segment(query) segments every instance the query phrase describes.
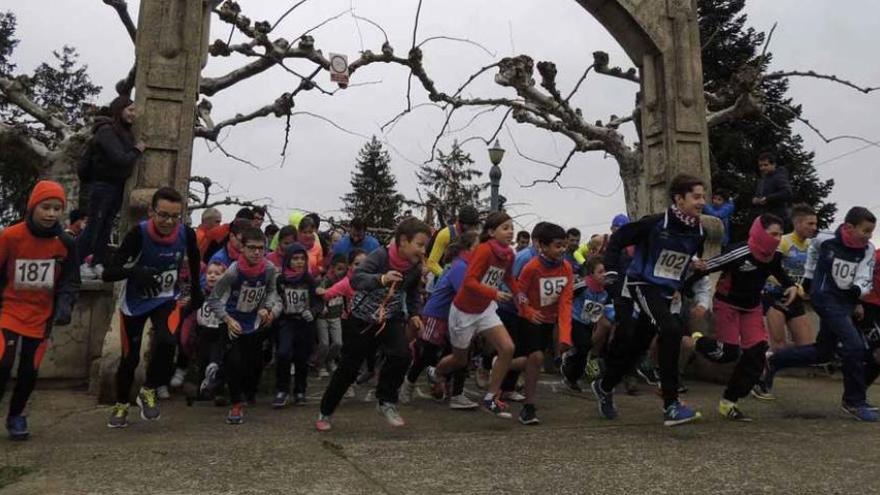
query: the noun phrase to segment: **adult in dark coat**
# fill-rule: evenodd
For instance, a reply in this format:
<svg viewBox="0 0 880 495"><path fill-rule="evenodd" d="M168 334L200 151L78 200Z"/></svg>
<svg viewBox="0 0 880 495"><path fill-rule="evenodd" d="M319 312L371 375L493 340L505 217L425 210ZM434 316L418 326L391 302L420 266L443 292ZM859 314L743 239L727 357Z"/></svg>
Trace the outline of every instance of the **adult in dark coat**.
<svg viewBox="0 0 880 495"><path fill-rule="evenodd" d="M760 175L757 185L755 194L751 203L756 207L758 215L766 213L772 214L784 219L789 224L789 205L793 196L788 173L785 167L777 165L775 154L768 152L762 152L758 158L758 167Z"/></svg>

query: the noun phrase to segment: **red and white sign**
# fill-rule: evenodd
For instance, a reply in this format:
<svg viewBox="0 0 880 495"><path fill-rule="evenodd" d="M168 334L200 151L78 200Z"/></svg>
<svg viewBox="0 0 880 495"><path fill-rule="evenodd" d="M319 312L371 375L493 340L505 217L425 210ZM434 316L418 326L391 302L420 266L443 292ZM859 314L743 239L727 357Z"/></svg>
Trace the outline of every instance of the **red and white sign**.
<svg viewBox="0 0 880 495"><path fill-rule="evenodd" d="M347 55L330 53L329 55L330 67L330 78L332 82L335 82L343 86L349 85L349 69Z"/></svg>

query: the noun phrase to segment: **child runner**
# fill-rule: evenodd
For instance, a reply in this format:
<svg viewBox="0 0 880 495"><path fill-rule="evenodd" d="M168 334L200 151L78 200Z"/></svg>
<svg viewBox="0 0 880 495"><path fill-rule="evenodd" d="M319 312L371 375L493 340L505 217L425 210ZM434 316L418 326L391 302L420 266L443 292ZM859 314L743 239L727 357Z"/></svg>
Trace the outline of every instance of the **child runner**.
<svg viewBox="0 0 880 495"><path fill-rule="evenodd" d="M874 264L874 247L870 242L876 223L876 217L865 207L853 207L847 213L843 224L833 233L822 233L811 243L805 267L804 289L809 291L812 304L820 319L820 329L815 344L786 348L772 355L769 359L765 382L768 391L772 390L774 374L784 368L817 364L829 360L833 352L837 352L841 359L844 386L841 408L861 421L877 422L879 414L867 404L865 362L871 358L861 334L854 326L852 315L861 298L872 291Z"/></svg>
<svg viewBox="0 0 880 495"><path fill-rule="evenodd" d="M584 376L595 333L610 331L614 320L614 307L609 295L605 288L605 270L600 256L589 256L581 266L585 276L573 286L574 297L572 307L572 315L571 332L569 336L560 333L560 351L562 355L562 364L560 368L563 385L576 392L583 391L578 381Z"/></svg>
<svg viewBox="0 0 880 495"><path fill-rule="evenodd" d="M498 303L516 300L519 307L527 299L520 291L518 283L512 275L514 253L510 245L513 239L514 231L512 219L506 213L494 212L487 219L481 235L481 243L475 250L460 290L455 296L449 315L449 335L453 352L442 359L435 368L429 368L428 377L434 383L445 379L445 375L466 366L470 346L475 336L479 334L495 349L497 356L492 368L487 392L481 404L483 409L499 418L510 418L511 414L506 411L507 406L499 397L502 382L510 366L514 351L514 344L497 313ZM499 291L503 281L512 292Z"/></svg>
<svg viewBox="0 0 880 495"><path fill-rule="evenodd" d="M29 436L26 417L23 412L36 383L38 370L54 325L68 325L80 280L77 255L73 239L63 233L60 222L66 201L64 190L60 184L50 181L39 181L28 198L26 219L0 231L0 297L3 301L0 310L0 399L1 401L17 355L19 362L16 385L10 401L6 425L11 440L26 440Z"/></svg>
<svg viewBox="0 0 880 495"><path fill-rule="evenodd" d="M880 375L880 248L874 254L875 261L872 291L863 298L861 316L857 325L862 332L869 349L869 355L865 365L865 377L866 387L870 387ZM866 403L868 408L877 410L876 406ZM857 316L861 312L857 311Z"/></svg>
<svg viewBox="0 0 880 495"><path fill-rule="evenodd" d="M197 343L197 350L200 374L203 378L200 385L200 396L205 398L213 395L217 386L220 368L223 358L223 335L220 330L221 321L212 310L207 300L199 310L196 317L197 321L196 333ZM207 265L204 274L203 285L205 289L206 297L208 297L226 270L226 266L219 262L212 262Z"/></svg>
<svg viewBox="0 0 880 495"><path fill-rule="evenodd" d="M229 267L218 282L208 299L210 308L223 323L219 329L224 336L226 350L224 358L223 369L229 388L232 405L226 419L227 424L236 425L244 423L245 399L253 405L262 369L261 347L264 329L268 329L274 319L281 311L281 304L276 292L278 268L264 259L265 239L260 229L250 226L240 233L244 252Z"/></svg>
<svg viewBox="0 0 880 495"><path fill-rule="evenodd" d="M352 316L344 327L343 348L339 366L332 376L321 402L320 411L315 427L319 431L328 431L331 427L331 418L343 396L357 377L361 364L370 352L374 352L378 343L385 357L376 389L377 411L393 426L399 427L405 424L397 409L398 393L410 363L410 353L405 332L407 314L411 325L418 329L422 326L419 317L419 286L422 274L422 262L431 229L424 223L411 217L402 221L395 230L394 239L388 247L374 250L354 272L351 278L351 285L355 291L352 303Z"/></svg>
<svg viewBox="0 0 880 495"><path fill-rule="evenodd" d="M520 423L526 425L535 425L539 423L535 407L537 383L541 365L544 361L544 349L553 348L552 342L555 323L559 325L559 340L570 344L573 284L572 266L565 258L568 245L567 232L561 227L554 224L547 224L539 231L537 238L540 254L527 263L518 278L518 286L526 293L529 303L520 306L520 334L523 346L517 353L525 356L514 360L513 368L524 366L525 374L525 401L518 418Z"/></svg>
<svg viewBox="0 0 880 495"><path fill-rule="evenodd" d="M613 389L634 366L644 351L648 348L655 333L659 334L658 350L664 411L664 425L673 426L689 422L701 417L698 413L678 400L680 342L684 332L683 323L671 307L672 296L681 289L688 269L694 263L693 258L702 252L704 236L699 217L705 201L704 185L699 178L682 174L672 178L669 197L673 204L663 213L646 217L623 226L612 235L605 253L604 263L609 274L618 280L612 287L613 298L622 293L631 296L615 311L620 322L606 354L606 368L602 378L593 382L591 387L597 399L600 412L606 419L613 419L618 415L613 399ZM636 246L633 259L624 275L619 273L622 252L627 246ZM637 320L632 313L634 304L640 312Z"/></svg>
<svg viewBox="0 0 880 495"><path fill-rule="evenodd" d="M764 214L754 220L750 229L748 241L733 244L724 252L706 261L707 270L690 277L689 282L713 272L723 272L717 283L713 305L715 318L715 338L705 337L698 333L694 334L696 351L713 362L724 363L736 361L736 365L718 406L719 413L725 418L735 421L752 421L738 408L737 401L747 396L759 379L765 367L766 353L769 349L767 331L762 317L761 290L770 275L776 277L782 287L784 298L781 305L789 306L797 297L797 288L785 272L782 265L783 255L777 250L783 231L783 220L771 214Z"/></svg>
<svg viewBox="0 0 880 495"><path fill-rule="evenodd" d="M436 365L443 355L449 352L448 327L449 311L453 299L460 289L474 249L478 243L479 237L475 232L470 231L464 233L447 247L447 258L453 258L451 265L441 275L421 312L422 328L412 346L413 361L400 392L400 398L403 403L411 402L419 375L428 365ZM452 391L449 401L450 409L476 409L479 405L467 398L463 392L465 368L454 373Z"/></svg>
<svg viewBox="0 0 880 495"><path fill-rule="evenodd" d="M298 234L297 228L291 225L286 225L279 230L277 237L278 242L275 249L265 257L280 270L283 266L283 260L284 254L287 248L294 243L297 242Z"/></svg>
<svg viewBox="0 0 880 495"><path fill-rule="evenodd" d="M233 262L240 258L242 247L242 241L241 236L243 231L252 226L252 220L240 218L233 221L229 228L229 232L226 244L214 253L209 260L211 262L219 262L228 267Z"/></svg>
<svg viewBox="0 0 880 495"><path fill-rule="evenodd" d="M298 233L298 241L306 250L308 254L308 265L310 274L316 277L321 275L323 268L323 250L316 233L316 223L312 216L306 216L299 222Z"/></svg>
<svg viewBox="0 0 880 495"><path fill-rule="evenodd" d="M341 319L345 304L344 296L338 296L327 301L317 319L318 347L317 365L319 369L319 378L329 377L329 372L335 371L335 363L342 346L342 326ZM318 286L325 291L345 277L349 270L348 261L348 254L354 250L350 250L344 255L340 254L334 255L328 272Z"/></svg>
<svg viewBox="0 0 880 495"><path fill-rule="evenodd" d="M308 362L316 338L315 317L323 307L323 302L315 292L317 284L308 271L308 254L302 244L294 243L287 248L283 261L284 268L278 278L278 293L282 301L282 313L278 325L275 366L276 370L276 393L272 404L273 408L279 409L287 406L289 402L291 363L295 366L294 385L294 405L305 405L306 399L305 394L309 369Z"/></svg>
<svg viewBox="0 0 880 495"><path fill-rule="evenodd" d="M116 375L117 400L107 424L111 428L122 428L128 426L129 399L136 369L139 363L144 325L149 318L151 322L152 332L150 356L144 383L136 397L142 420L157 420L161 416L155 388L168 382L177 340L171 331L176 331L180 317L177 301L180 295L178 279L184 257L188 260L190 273L200 273L200 261L195 232L180 221L183 211L183 196L171 187L162 187L154 193L151 203L150 219L135 225L125 236L119 248L111 258L103 274L103 281L108 282L126 280L121 297L122 355ZM190 296L191 307L199 308L204 301L198 278L193 277Z"/></svg>

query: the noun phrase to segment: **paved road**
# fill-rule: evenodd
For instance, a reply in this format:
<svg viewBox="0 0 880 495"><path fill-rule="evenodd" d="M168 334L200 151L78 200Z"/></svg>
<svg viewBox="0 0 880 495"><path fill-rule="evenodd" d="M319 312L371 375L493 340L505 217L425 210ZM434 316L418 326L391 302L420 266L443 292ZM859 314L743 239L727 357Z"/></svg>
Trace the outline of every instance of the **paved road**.
<svg viewBox="0 0 880 495"><path fill-rule="evenodd" d="M745 410L757 419L753 424L730 423L718 417L714 409L721 387L710 384L694 384L686 400L704 411L703 423L668 429L660 424L660 401L647 387L639 397L619 397L620 420L599 420L592 399L558 393L547 375L540 389L540 426L526 427L479 412L452 411L425 398L401 410L409 425L395 431L386 426L360 392L357 400L345 402L337 413L332 433L318 434L311 428L317 409L315 402L303 408L272 411L265 400L249 411L246 424L235 428L224 424L225 410L205 405L187 407L180 398L164 404L162 420L149 424L136 419L127 430L109 430L104 426L109 408L95 405L92 397L80 392L39 390L32 404L32 441L16 444L0 440L0 484L10 479L13 468L25 468L31 471L0 490L0 494L128 494L403 493L676 493L748 494L755 493L880 493L880 425L857 423L838 412L841 382L825 379L779 378L777 403L742 402ZM323 383L313 380L313 393L318 393Z"/></svg>

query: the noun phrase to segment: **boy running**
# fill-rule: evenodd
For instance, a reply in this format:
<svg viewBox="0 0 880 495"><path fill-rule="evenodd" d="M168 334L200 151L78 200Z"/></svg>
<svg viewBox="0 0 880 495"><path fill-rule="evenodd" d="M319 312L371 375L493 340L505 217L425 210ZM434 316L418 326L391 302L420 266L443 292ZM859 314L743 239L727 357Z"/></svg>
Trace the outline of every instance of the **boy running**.
<svg viewBox="0 0 880 495"><path fill-rule="evenodd" d="M0 308L0 400L2 400L17 354L19 361L16 385L10 401L6 424L10 440L26 440L29 436L26 416L22 414L35 385L42 358L47 348L53 325L68 325L80 282L78 262L74 241L62 231L60 222L66 201L64 190L60 184L50 181L39 181L28 198L26 219L0 231L0 298L3 304Z"/></svg>
<svg viewBox="0 0 880 495"><path fill-rule="evenodd" d="M120 299L121 303L122 353L116 376L117 397L108 422L109 428L125 428L128 424L129 399L136 369L139 363L144 326L149 318L152 328L150 358L144 383L135 398L143 420L157 420L161 416L155 388L169 382L177 340L173 334L181 321L178 304L180 295L179 276L185 255L189 265L189 273L200 274L200 261L195 232L181 222L183 210L183 196L171 187L162 187L155 192L151 201L150 218L133 227L126 235L106 267L102 277L105 282L126 281ZM199 308L204 301L198 277L191 277L190 307Z"/></svg>

